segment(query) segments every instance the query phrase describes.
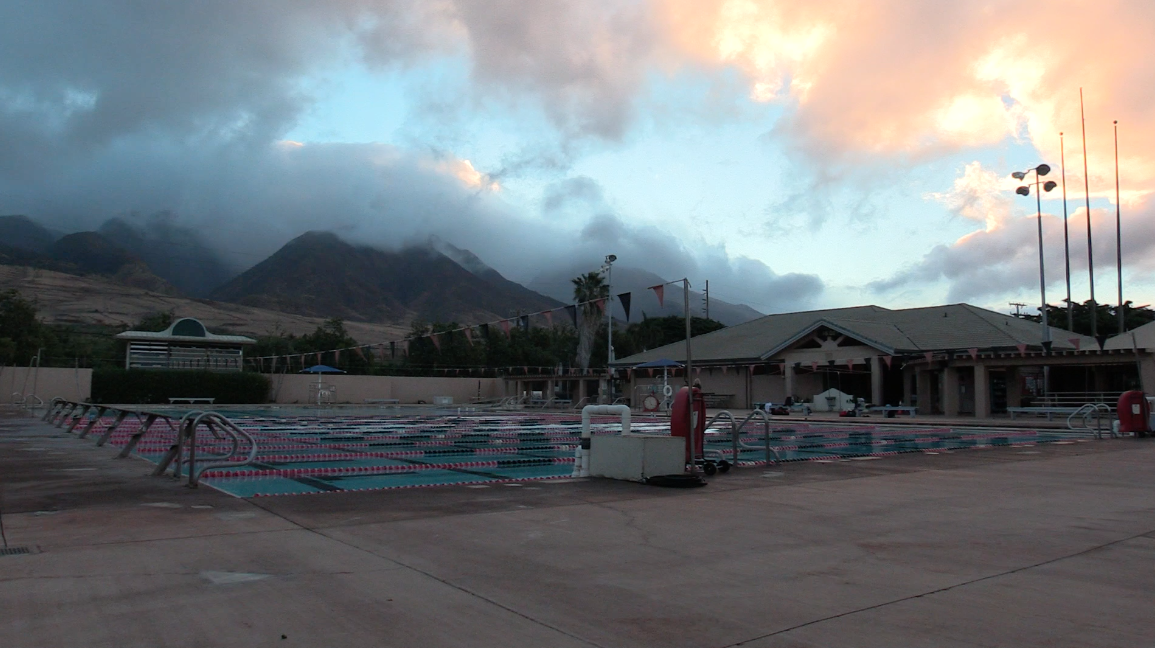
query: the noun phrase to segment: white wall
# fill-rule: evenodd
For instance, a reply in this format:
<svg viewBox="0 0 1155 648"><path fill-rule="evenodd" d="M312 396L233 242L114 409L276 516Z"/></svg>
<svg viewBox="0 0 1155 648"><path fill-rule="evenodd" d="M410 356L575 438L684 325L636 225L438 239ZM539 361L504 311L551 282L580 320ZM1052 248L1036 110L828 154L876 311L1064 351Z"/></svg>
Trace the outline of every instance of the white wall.
<svg viewBox="0 0 1155 648"><path fill-rule="evenodd" d="M86 401L91 397L92 369L6 367L0 370L0 387L3 391L3 402L12 403L14 398L19 399L23 396L35 394L45 402L57 397L75 401Z"/></svg>
<svg viewBox="0 0 1155 648"><path fill-rule="evenodd" d="M499 398L505 396L503 380L498 378L465 378L344 375L321 375L321 383L334 386L332 403L363 403L368 399L397 399L402 403L433 402L434 396L452 396L454 403L468 403L479 395L483 398ZM265 374L271 381L270 401L281 404L308 403L310 396L310 384L317 384L318 376L305 374Z"/></svg>

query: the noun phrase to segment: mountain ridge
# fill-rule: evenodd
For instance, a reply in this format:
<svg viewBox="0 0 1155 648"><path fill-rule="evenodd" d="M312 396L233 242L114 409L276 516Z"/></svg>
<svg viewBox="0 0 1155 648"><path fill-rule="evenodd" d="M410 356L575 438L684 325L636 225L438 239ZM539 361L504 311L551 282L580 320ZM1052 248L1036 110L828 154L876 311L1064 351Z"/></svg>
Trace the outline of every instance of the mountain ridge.
<svg viewBox="0 0 1155 648"><path fill-rule="evenodd" d="M555 308L563 304L510 281L494 271L486 277L479 276L431 246L413 246L393 251L349 243L330 232L311 231L295 238L268 258L237 276L211 294L214 299L304 315L338 317L354 321L378 322L393 321L481 321L513 317L520 313Z"/></svg>

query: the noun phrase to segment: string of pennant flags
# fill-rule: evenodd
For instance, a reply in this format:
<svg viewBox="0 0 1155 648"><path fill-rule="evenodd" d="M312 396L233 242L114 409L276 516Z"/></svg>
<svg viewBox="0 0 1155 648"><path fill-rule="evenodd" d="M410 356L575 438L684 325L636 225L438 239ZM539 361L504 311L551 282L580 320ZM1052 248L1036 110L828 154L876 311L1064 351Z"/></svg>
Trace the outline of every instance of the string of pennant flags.
<svg viewBox="0 0 1155 648"><path fill-rule="evenodd" d="M279 365L288 370L298 363L303 370L310 358L315 358L317 364L321 364L325 355L332 354L335 364L339 363L341 352L352 353L366 361L366 352L378 347L383 355L388 348L390 358L396 359L398 352L407 356L411 342L428 338L439 353L441 349L441 336L462 332L471 346L475 344L474 329L478 329L481 339L486 339L492 326L496 326L507 338L511 337L515 323L519 330L529 331L533 316L544 317L548 326L553 326L555 312L564 311L575 328L578 324L578 307L594 305L604 316L610 296L573 304L479 324L464 326L451 330L412 336L396 340L294 354L280 354L251 357L247 360L264 372L267 365L274 372ZM683 279L647 287L655 293L660 307L664 307L664 290L666 285L681 283ZM630 319L631 291L616 295L625 313L627 323ZM494 369L473 367L447 368L438 366L437 371L491 371ZM510 370L521 369L528 375L529 366L498 368ZM562 370L558 368L532 367L536 369ZM583 370L572 368L567 371L575 372Z"/></svg>

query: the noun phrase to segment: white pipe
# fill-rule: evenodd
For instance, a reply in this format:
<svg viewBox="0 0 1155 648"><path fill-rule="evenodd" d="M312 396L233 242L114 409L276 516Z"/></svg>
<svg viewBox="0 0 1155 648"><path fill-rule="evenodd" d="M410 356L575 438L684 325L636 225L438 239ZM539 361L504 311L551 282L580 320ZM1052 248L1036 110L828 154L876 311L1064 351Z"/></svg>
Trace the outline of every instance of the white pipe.
<svg viewBox="0 0 1155 648"><path fill-rule="evenodd" d="M606 415L621 414L622 435L630 435L630 422L631 412L629 407L625 405L588 405L582 408L582 428L581 441L575 452L575 467L571 476L578 477L589 477L589 461L591 430L591 415Z"/></svg>

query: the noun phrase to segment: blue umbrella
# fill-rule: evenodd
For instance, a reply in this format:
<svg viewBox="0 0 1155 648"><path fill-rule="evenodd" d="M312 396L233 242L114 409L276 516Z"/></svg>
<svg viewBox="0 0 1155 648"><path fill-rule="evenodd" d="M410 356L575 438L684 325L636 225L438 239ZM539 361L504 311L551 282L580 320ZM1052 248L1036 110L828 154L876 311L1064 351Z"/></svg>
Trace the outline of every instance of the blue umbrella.
<svg viewBox="0 0 1155 648"><path fill-rule="evenodd" d="M299 373L318 374L342 374L347 372L330 366L318 364L302 370Z"/></svg>

